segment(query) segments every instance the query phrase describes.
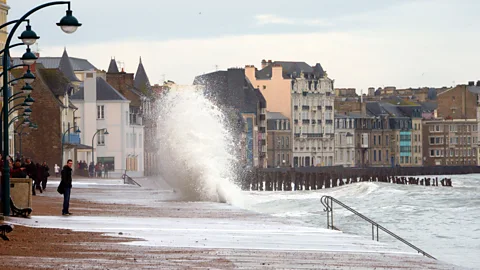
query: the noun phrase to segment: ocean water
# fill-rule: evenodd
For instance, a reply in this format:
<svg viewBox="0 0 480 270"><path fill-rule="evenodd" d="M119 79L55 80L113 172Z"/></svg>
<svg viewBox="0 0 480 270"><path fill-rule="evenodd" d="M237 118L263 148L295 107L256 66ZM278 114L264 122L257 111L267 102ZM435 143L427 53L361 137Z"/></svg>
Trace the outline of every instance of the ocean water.
<svg viewBox="0 0 480 270"><path fill-rule="evenodd" d="M439 187L409 186L385 183L368 182L351 184L340 187L315 191L277 192L245 192L245 208L255 211L317 226L326 228L326 214L320 201L321 196L326 195L332 196L349 206L438 259L444 261L458 265L476 269L480 269L480 174L447 176L452 179L453 187ZM334 225L339 229L345 232L365 236L366 241L371 240L372 229L370 224L348 211L334 204ZM381 242L387 242L407 251L413 250L380 230L379 237ZM440 180L445 176L438 176Z"/></svg>
<svg viewBox="0 0 480 270"><path fill-rule="evenodd" d="M326 228L326 214L320 201L321 196L330 195L358 211L440 260L480 270L480 175L451 175L453 187L439 187L409 186L385 183L364 182L318 191L273 192L250 192L242 191L235 184L236 178L235 169L238 158L238 142L234 141L223 113L214 103L195 90L188 90L168 93L158 102L159 117L158 122L158 147L161 154L159 164L160 176L186 200L192 201L220 201L265 214L277 216L319 227ZM338 206L334 206L334 225L344 232L364 236L367 241L371 241L371 225L360 218ZM380 241L389 243L407 251L413 251L409 247L380 231Z"/></svg>

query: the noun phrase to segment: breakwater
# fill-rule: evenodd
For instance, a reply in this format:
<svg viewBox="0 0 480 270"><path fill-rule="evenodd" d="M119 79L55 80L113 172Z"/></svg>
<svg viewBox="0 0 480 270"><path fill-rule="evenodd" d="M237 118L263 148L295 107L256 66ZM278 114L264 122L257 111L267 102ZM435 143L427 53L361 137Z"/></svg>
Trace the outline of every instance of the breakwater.
<svg viewBox="0 0 480 270"><path fill-rule="evenodd" d="M439 186L453 186L451 178L425 177L421 175L446 175L461 174L480 173L480 166L437 166L415 167L399 167L389 168L379 167L357 168L346 168L333 166L335 167L311 167L289 168L275 168L257 169L245 173L241 186L243 190L264 191L284 191L307 190L314 190L335 187L358 182L381 182L408 185Z"/></svg>

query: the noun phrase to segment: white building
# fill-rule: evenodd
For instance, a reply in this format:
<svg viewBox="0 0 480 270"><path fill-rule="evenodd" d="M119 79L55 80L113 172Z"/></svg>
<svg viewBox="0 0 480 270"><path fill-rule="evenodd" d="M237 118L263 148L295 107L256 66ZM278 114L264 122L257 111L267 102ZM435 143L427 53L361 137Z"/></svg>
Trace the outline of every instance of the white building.
<svg viewBox="0 0 480 270"><path fill-rule="evenodd" d="M318 74L301 72L299 76L292 79L292 85L291 98L293 126L292 130L293 136L293 167L312 166L334 166L334 102L333 81L326 76L326 73Z"/></svg>
<svg viewBox="0 0 480 270"><path fill-rule="evenodd" d="M121 176L127 169L127 174L131 176L143 176L144 168L144 149L143 145L144 129L141 121L137 120L131 124L130 109L130 101L123 96L94 71L85 71L83 75L83 87L69 98L78 109L75 115L80 117L77 120L77 124L81 132L80 136L82 144L93 145L94 151L94 164L101 163L108 167L110 176ZM88 165L92 160L91 153L80 153L77 159L87 161ZM104 134L106 129L109 135Z"/></svg>
<svg viewBox="0 0 480 270"><path fill-rule="evenodd" d="M347 115L340 114L335 116L335 165L339 165L345 167L355 167L355 135L354 118Z"/></svg>

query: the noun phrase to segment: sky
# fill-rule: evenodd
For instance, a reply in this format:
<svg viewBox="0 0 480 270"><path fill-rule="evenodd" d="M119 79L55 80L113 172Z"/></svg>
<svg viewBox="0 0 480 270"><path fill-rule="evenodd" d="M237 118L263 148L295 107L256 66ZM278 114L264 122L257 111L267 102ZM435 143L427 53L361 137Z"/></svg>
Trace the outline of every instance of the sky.
<svg viewBox="0 0 480 270"><path fill-rule="evenodd" d="M398 86L396 87L450 86L480 79L478 66L480 37L478 33L480 26L480 1L472 0L306 0L298 2L279 0L250 0L236 1L214 0L195 1L191 0L164 1L152 0L71 0L73 13L83 25L77 32L71 35L64 34L55 24L65 13L65 6L56 6L41 10L31 16L32 29L42 38L34 48L39 50L41 56L61 56L65 46L70 56L88 59L96 68L106 70L112 56L128 72L136 72L140 56L152 84L172 80L180 84L191 84L195 76L232 67L254 65L259 68L262 59L277 61L302 61L312 65L320 63L335 82L335 87L357 88L357 92L366 92L368 87ZM33 7L46 2L39 0L8 0L7 4L11 7L8 20L17 19ZM15 50L18 56L23 50ZM22 32L19 28L16 37Z"/></svg>

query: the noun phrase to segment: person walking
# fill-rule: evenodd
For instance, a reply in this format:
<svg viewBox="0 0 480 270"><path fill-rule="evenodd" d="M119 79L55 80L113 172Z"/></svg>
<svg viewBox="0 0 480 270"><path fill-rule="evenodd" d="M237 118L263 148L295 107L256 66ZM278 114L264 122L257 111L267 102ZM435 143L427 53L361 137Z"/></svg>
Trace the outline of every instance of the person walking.
<svg viewBox="0 0 480 270"><path fill-rule="evenodd" d="M58 177L59 176L60 168L56 163L54 166L54 168L56 177Z"/></svg>
<svg viewBox="0 0 480 270"><path fill-rule="evenodd" d="M61 172L61 181L59 189L63 191L64 200L63 204L62 215L71 215L71 212L69 212L69 204L72 185L72 170L73 162L70 158L67 162L67 165L64 166Z"/></svg>
<svg viewBox="0 0 480 270"><path fill-rule="evenodd" d="M42 189L45 190L47 185L48 178L50 175L49 170L49 166L48 166L46 161L44 161L42 165L43 173L43 177L41 183Z"/></svg>

